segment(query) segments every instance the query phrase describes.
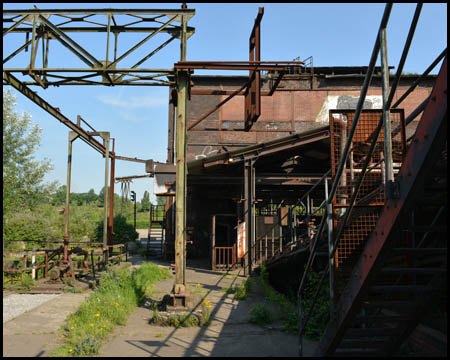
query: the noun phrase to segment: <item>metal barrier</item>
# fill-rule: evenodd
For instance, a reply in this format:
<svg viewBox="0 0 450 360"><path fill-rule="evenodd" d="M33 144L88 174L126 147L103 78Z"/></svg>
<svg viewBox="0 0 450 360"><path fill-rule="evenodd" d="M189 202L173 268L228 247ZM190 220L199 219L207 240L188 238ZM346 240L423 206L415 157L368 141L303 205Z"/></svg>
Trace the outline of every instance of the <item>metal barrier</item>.
<svg viewBox="0 0 450 360"><path fill-rule="evenodd" d="M236 265L237 252L236 244L230 247L214 247L213 249L212 270L230 270L234 269Z"/></svg>
<svg viewBox="0 0 450 360"><path fill-rule="evenodd" d="M119 262L124 256L126 262L128 259L128 250L126 244L118 244L114 245L109 245L105 248L94 249L89 252L85 250L88 246L74 248L69 250L68 263L63 265L65 268L70 267L74 273L79 272L78 276L86 276L89 271L90 266L93 274L95 278L95 267L97 266L98 270L105 267L108 263L119 259ZM9 274L27 272L31 272L32 279L38 280L38 274L37 270L44 269L43 274L43 278L47 278L53 267L58 266L62 261L61 257L64 253L64 249L61 245L59 248L51 249L38 249L34 251L28 251L4 253L2 258L11 257L15 257L22 260L23 263L21 268L11 267L8 268L8 264L4 261L3 268L3 272ZM77 256L84 256L82 267L76 268L73 264L73 258ZM36 256L44 255L44 261L41 265L36 265ZM109 249L123 249L117 254L110 253L113 256L109 256ZM94 255L101 255L103 260L95 262ZM47 241L25 240L23 242L31 241L34 242L43 242L48 243ZM88 265L88 258L90 254L92 264ZM14 263L12 265L21 260L10 260ZM59 242L53 242L54 245ZM6 281L12 281L12 278Z"/></svg>

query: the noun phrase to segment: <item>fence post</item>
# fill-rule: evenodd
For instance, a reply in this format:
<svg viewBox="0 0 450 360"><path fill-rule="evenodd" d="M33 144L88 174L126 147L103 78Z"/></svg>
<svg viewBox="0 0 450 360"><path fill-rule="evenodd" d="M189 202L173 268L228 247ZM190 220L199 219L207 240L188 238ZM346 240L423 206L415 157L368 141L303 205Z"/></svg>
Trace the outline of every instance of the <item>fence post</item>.
<svg viewBox="0 0 450 360"><path fill-rule="evenodd" d="M31 262L32 270L32 279L35 280L36 278L36 271L35 267L36 263L36 258L34 250L32 253L32 264Z"/></svg>
<svg viewBox="0 0 450 360"><path fill-rule="evenodd" d="M215 221L216 217L214 214L212 217L212 230L211 234L212 240L211 238L212 250L212 270L216 270L216 259L215 240Z"/></svg>
<svg viewBox="0 0 450 360"><path fill-rule="evenodd" d="M45 251L45 262L44 273L44 277L47 278L48 274L48 253L49 252Z"/></svg>
<svg viewBox="0 0 450 360"><path fill-rule="evenodd" d="M267 250L268 246L267 239L267 233L265 236L265 257L267 261L268 255L268 248Z"/></svg>
<svg viewBox="0 0 450 360"><path fill-rule="evenodd" d="M91 250L91 256L92 268L93 278L95 281L95 267L94 254L94 250Z"/></svg>

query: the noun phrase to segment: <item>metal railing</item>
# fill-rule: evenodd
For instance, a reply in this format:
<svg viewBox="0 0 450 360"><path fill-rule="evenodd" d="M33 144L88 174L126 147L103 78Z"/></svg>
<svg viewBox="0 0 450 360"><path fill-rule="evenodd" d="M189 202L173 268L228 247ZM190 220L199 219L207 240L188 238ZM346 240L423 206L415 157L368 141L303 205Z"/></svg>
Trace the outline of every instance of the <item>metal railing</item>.
<svg viewBox="0 0 450 360"><path fill-rule="evenodd" d="M265 261L270 260L284 253L286 250L293 251L306 249L305 238L308 238L309 232L307 229L305 233L296 234L295 238L289 241L283 241L285 237L283 235L282 229L279 230L279 235L277 238L274 234L276 228L282 226L276 222L266 232L258 236L255 242L252 246L253 252L253 263L255 264L259 261ZM326 206L326 201L323 201L314 211L308 210L310 194L323 182L325 186L325 198L327 198L327 186L326 181L331 172L331 168L306 192L302 195L293 206L294 210L297 206L302 205L307 211L305 219L307 221L322 210ZM287 212L284 216L280 217L280 221L287 217L288 213ZM306 207L303 202L307 198L308 205ZM283 204L279 204L276 208L280 208Z"/></svg>
<svg viewBox="0 0 450 360"><path fill-rule="evenodd" d="M47 278L53 267L62 262L63 250L63 245L58 248L49 248L41 249L16 251L3 254L3 272L11 275L16 273L31 272L32 279L38 280L38 270L43 268L43 278ZM81 272L78 276L86 276L89 272L89 267L95 279L95 268L97 265L98 271L109 263L125 257L125 261L128 261L128 250L126 244L107 245L107 248L103 248L103 243L87 242L77 242L70 245L77 244L83 245L77 248L76 252L68 254L68 263L74 272ZM62 241L30 240L10 240L9 242L42 242L48 244L62 244ZM76 268L73 264L73 258L82 256L84 259L82 268ZM38 265L38 260L35 256L44 256L43 263ZM99 255L103 260L95 261L94 255ZM114 249L119 249L119 253L113 253ZM22 265L20 268L16 265L22 261ZM85 250L93 247L97 246L97 249ZM89 255L91 262L90 266L88 263ZM68 252L71 252L76 249L72 249ZM109 248L112 250L110 254ZM8 257L10 259L5 261Z"/></svg>
<svg viewBox="0 0 450 360"><path fill-rule="evenodd" d="M369 163L375 148L376 143L387 114L390 110L392 102L409 49L422 6L418 3L399 64L396 76L388 96L383 96L383 115L380 119L374 134L357 181L348 207L342 219L333 243L332 227L330 223L332 215L331 208L332 201L342 177L343 171L350 152L351 143L361 114L363 105L374 70L376 60L381 47L381 57L386 56L386 44L385 31L393 4L388 2L385 8L366 75L355 112L355 116L334 178L331 190L326 201L327 216L323 217L318 230L313 239L313 244L297 293L298 311L299 345L299 355L302 356L303 346L303 334L313 311L326 276L329 274L330 298L330 318L332 319L336 317L334 306L335 302L334 285L334 256L344 229L348 222L364 177L367 172ZM326 217L328 223L329 255L326 267L322 274L319 284L313 297L311 307L307 313L302 311L302 293L305 288L307 276L312 266L316 253L318 241L324 229ZM391 108L397 107L414 89L423 77L427 75L439 62L446 55L446 48L405 93ZM410 123L426 107L427 99L414 110L405 122ZM386 90L389 85L389 76L383 76L383 86ZM304 313L308 314L303 319Z"/></svg>

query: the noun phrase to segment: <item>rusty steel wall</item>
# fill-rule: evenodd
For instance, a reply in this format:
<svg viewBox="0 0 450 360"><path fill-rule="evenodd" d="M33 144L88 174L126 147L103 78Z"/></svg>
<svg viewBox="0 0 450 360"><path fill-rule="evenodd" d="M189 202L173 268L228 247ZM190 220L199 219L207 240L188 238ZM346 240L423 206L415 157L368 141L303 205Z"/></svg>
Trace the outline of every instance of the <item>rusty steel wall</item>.
<svg viewBox="0 0 450 360"><path fill-rule="evenodd" d="M315 75L313 87L311 90L311 76L303 75L286 75L272 96L261 96L261 115L249 132L244 132L244 95L237 95L201 122L187 132L187 157L188 161L225 151L222 145L231 150L282 137L298 132L305 131L328 124L329 109L354 109L360 93L363 77L359 76L344 78ZM188 127L217 104L230 94L196 95L194 90L208 90L229 91L238 89L248 78L244 76L192 76L193 86L192 94L188 103ZM415 89L401 105L406 117L430 94L435 77L425 78L424 83ZM366 109L376 109L381 107L381 84L378 78L374 76L364 107ZM417 77L407 77L402 79L394 97L395 102L408 88ZM269 90L271 82L266 75L262 81L262 90ZM414 121L407 129L406 138L410 136L415 128ZM169 149L171 149L171 138L174 134L169 132ZM169 122L173 119L169 115Z"/></svg>

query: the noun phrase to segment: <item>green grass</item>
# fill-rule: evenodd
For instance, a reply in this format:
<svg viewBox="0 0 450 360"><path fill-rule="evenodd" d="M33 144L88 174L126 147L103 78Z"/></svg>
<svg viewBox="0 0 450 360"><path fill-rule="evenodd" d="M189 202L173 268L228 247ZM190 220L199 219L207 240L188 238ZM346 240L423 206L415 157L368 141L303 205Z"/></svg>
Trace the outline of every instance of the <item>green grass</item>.
<svg viewBox="0 0 450 360"><path fill-rule="evenodd" d="M53 357L76 356L89 356L97 354L102 342L116 325L125 325L130 314L145 297L150 295L154 284L160 280L170 277L169 272L165 269L151 263L145 263L131 275L129 269L116 270L111 268L102 276L99 287L80 306L77 311L67 317L65 323L60 330L60 336L65 342L51 353Z"/></svg>
<svg viewBox="0 0 450 360"><path fill-rule="evenodd" d="M227 294L235 294L234 298L237 300L244 300L252 290L252 289L255 284L253 279L249 278L248 278L239 286L234 287L230 286L226 288L222 288L222 292L223 291Z"/></svg>

